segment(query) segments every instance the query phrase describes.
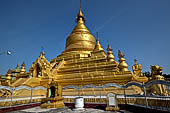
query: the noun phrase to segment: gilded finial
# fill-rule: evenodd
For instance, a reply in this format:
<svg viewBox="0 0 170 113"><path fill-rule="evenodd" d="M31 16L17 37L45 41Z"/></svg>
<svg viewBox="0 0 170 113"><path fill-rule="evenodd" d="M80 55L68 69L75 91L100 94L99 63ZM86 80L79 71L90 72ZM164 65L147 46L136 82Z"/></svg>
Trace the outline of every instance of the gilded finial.
<svg viewBox="0 0 170 113"><path fill-rule="evenodd" d="M25 65L24 60L21 66L20 74L22 74L26 72L25 67Z"/></svg>
<svg viewBox="0 0 170 113"><path fill-rule="evenodd" d="M94 50L95 51L99 51L104 50L99 42L98 32L96 32L97 36L96 43Z"/></svg>
<svg viewBox="0 0 170 113"><path fill-rule="evenodd" d="M9 69L7 72L7 74L11 74L11 70Z"/></svg>
<svg viewBox="0 0 170 113"><path fill-rule="evenodd" d="M17 63L17 69L19 67L19 63Z"/></svg>
<svg viewBox="0 0 170 113"><path fill-rule="evenodd" d="M118 57L120 58L124 58L125 54L124 56L123 52L120 51L120 48L118 51Z"/></svg>
<svg viewBox="0 0 170 113"><path fill-rule="evenodd" d="M44 56L45 52L44 54L44 47L42 45L41 50L41 56Z"/></svg>
<svg viewBox="0 0 170 113"><path fill-rule="evenodd" d="M80 0L80 10L82 6L82 1Z"/></svg>
<svg viewBox="0 0 170 113"><path fill-rule="evenodd" d="M25 67L25 65L24 60L21 66L24 67Z"/></svg>
<svg viewBox="0 0 170 113"><path fill-rule="evenodd" d="M139 64L137 62L136 55L134 60L135 64Z"/></svg>
<svg viewBox="0 0 170 113"><path fill-rule="evenodd" d="M97 36L98 39L98 32L96 32Z"/></svg>
<svg viewBox="0 0 170 113"><path fill-rule="evenodd" d="M98 32L96 32L97 35L96 44L99 44L99 39Z"/></svg>
<svg viewBox="0 0 170 113"><path fill-rule="evenodd" d="M113 62L114 60L114 58L111 46L108 44L107 51L108 51L107 54L108 61Z"/></svg>
<svg viewBox="0 0 170 113"><path fill-rule="evenodd" d="M119 63L118 68L119 66L120 71L128 71L128 64L126 63L126 59L124 58L125 54L124 56L123 52L120 51L120 48L118 51Z"/></svg>
<svg viewBox="0 0 170 113"><path fill-rule="evenodd" d="M41 47L41 52L45 51L44 50L44 47L42 45Z"/></svg>
<svg viewBox="0 0 170 113"><path fill-rule="evenodd" d="M110 45L108 43L107 51L112 51L112 49Z"/></svg>
<svg viewBox="0 0 170 113"><path fill-rule="evenodd" d="M84 16L81 9L82 7L82 5L81 0L80 1L80 9L76 19L77 19L77 22L82 19L83 21L84 23L85 21Z"/></svg>

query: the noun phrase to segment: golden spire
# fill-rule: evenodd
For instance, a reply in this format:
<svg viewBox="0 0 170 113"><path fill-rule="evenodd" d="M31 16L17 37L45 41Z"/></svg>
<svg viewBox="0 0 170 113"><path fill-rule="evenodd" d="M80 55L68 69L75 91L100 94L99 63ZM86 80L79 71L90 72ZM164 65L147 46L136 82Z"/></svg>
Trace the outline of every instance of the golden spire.
<svg viewBox="0 0 170 113"><path fill-rule="evenodd" d="M12 76L12 74L10 68L6 74L6 78L5 78L7 83L8 83L9 86L11 84Z"/></svg>
<svg viewBox="0 0 170 113"><path fill-rule="evenodd" d="M21 66L24 67L25 67L25 65L24 60Z"/></svg>
<svg viewBox="0 0 170 113"><path fill-rule="evenodd" d="M114 61L114 58L111 46L108 44L107 52L108 50L107 55L108 61Z"/></svg>
<svg viewBox="0 0 170 113"><path fill-rule="evenodd" d="M80 19L80 17L83 21L84 23L85 21L84 16L82 12L81 7L82 7L81 0L80 1L80 9L76 19L77 19L77 23Z"/></svg>
<svg viewBox="0 0 170 113"><path fill-rule="evenodd" d="M11 70L9 69L6 74L6 80L11 80L12 78Z"/></svg>
<svg viewBox="0 0 170 113"><path fill-rule="evenodd" d="M120 51L120 48L118 51L118 57L120 58L124 58L125 54L124 56L123 52Z"/></svg>
<svg viewBox="0 0 170 113"><path fill-rule="evenodd" d="M44 47L42 45L41 50L40 56L43 57L45 55L44 51Z"/></svg>
<svg viewBox="0 0 170 113"><path fill-rule="evenodd" d="M26 72L25 68L25 64L23 60L23 64L22 62L20 73L22 74Z"/></svg>
<svg viewBox="0 0 170 113"><path fill-rule="evenodd" d="M138 64L136 57L135 56L134 63L135 61L135 65L139 65Z"/></svg>
<svg viewBox="0 0 170 113"><path fill-rule="evenodd" d="M19 66L19 63L17 63L17 67L16 68L20 67Z"/></svg>
<svg viewBox="0 0 170 113"><path fill-rule="evenodd" d="M128 64L126 63L126 59L124 58L125 54L124 56L123 52L120 51L120 48L118 51L119 63L118 68L119 66L120 71L128 71Z"/></svg>
<svg viewBox="0 0 170 113"><path fill-rule="evenodd" d="M11 70L10 69L7 71L7 75L10 74L11 74Z"/></svg>
<svg viewBox="0 0 170 113"><path fill-rule="evenodd" d="M86 51L90 53L91 52L94 50L96 43L96 41L93 35L92 35L84 24L85 19L84 18L84 14L83 16L81 2L80 0L80 9L76 19L77 20L77 24L72 32L68 37L66 41L66 48L64 52L73 51L78 51L78 52L82 51Z"/></svg>
<svg viewBox="0 0 170 113"><path fill-rule="evenodd" d="M101 45L99 41L98 33L97 31L97 35L96 44L94 50L95 51L99 51L104 50Z"/></svg>

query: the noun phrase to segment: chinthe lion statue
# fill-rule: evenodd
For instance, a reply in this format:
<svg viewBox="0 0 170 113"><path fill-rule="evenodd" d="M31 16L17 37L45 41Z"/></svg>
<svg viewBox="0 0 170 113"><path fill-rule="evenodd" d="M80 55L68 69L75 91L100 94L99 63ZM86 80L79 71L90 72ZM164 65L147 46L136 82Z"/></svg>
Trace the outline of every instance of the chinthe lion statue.
<svg viewBox="0 0 170 113"><path fill-rule="evenodd" d="M166 90L164 85L160 84L156 84L152 85L152 86L148 88L148 94L156 95L160 95L165 96L163 95L168 95L167 90ZM163 68L157 65L153 65L153 67L151 64L151 68L150 66L152 76L150 77L148 82L154 80L165 80L163 76L162 75L162 70Z"/></svg>

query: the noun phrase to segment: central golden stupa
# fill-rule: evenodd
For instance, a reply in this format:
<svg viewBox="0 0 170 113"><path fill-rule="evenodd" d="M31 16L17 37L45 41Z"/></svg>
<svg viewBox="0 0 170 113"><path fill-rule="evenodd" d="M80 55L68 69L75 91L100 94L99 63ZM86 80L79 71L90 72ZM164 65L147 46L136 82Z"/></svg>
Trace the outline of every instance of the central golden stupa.
<svg viewBox="0 0 170 113"><path fill-rule="evenodd" d="M120 50L118 51L119 63L114 60L114 56L112 52L112 48L109 44L106 53L100 44L98 34L95 40L95 38L87 28L85 25L85 20L80 4L80 9L77 16L76 21L77 19L77 24L67 39L65 49L60 55L55 58L51 60L50 65L51 69L50 70L51 73L47 73L48 77L50 74L51 78L55 79L57 83L61 85L63 87L69 85L76 85L80 86L90 84L101 86L108 83L114 83L122 85L132 81L141 82L139 83L146 82L147 78L142 75L142 69L140 63L139 65L135 59L135 63L134 68L133 67L134 72L129 71L128 69L128 65L125 60L124 55ZM94 94L98 91L97 90L92 88L90 88L83 91L82 89L81 94L86 95ZM124 93L120 90L116 90L117 88L107 88L103 90L103 94L107 94L108 92L112 91L119 94ZM77 93L72 90L67 90L62 92L63 95L73 95ZM140 93L140 89L139 91L137 87L131 87L129 93ZM46 83L44 79L41 79L43 85L44 84Z"/></svg>
<svg viewBox="0 0 170 113"><path fill-rule="evenodd" d="M63 97L68 97L77 95L82 96L90 96L88 95L96 96L100 94L105 96L110 93L119 94L125 94L125 90L127 95L130 94L143 94L142 88L133 85L125 89L120 88L114 87L103 87L104 85L109 84L125 85L130 82L135 82L140 84L145 83L152 80L165 80L161 75L162 67L156 66L152 66L152 75L149 79L142 74L142 69L141 65L137 62L136 57L134 60L135 62L131 69L134 71L130 71L127 63L126 62L125 56L121 50L118 50L118 54L119 60L115 61L111 46L109 44L106 52L100 44L98 33L96 39L90 32L85 25L85 20L80 4L80 9L76 18L77 24L71 33L68 37L66 41L65 50L59 55L53 59L49 62L45 57L44 49L41 51L40 55L33 63L28 72L26 72L25 65L24 61L20 69L18 64L16 68L8 71L5 78L0 81L0 84L14 88L21 86L27 86L32 88L32 91L25 89L16 90L12 93L7 90L0 90L0 95L1 97L5 96L10 97L13 93L12 97L25 96L37 96L37 95L45 97L44 101L45 103L41 105L41 107L50 108L59 108L64 106ZM149 91L155 93L153 94L163 95L167 94L164 87L160 85L156 85ZM76 90L72 87L68 88L69 85L78 87L82 87L86 85L96 86L100 86L100 89L90 87L82 89ZM48 89L47 90L37 89L33 89L39 86L42 86Z"/></svg>
<svg viewBox="0 0 170 113"><path fill-rule="evenodd" d="M69 85L73 85L81 87L85 85L89 85L90 84L98 86L102 86L106 84L111 83L122 85L126 84L133 81L140 83L149 81L148 79L142 75L142 68L140 64L138 64L135 58L135 64L131 67L133 68L133 72L128 69L129 68L123 53L118 49L118 54L119 60L118 62L114 60L114 56L110 44L107 48L107 52L106 53L99 41L98 34L96 39L87 28L85 25L85 19L80 5L80 9L77 16L76 21L77 19L77 24L71 33L68 37L66 41L65 50L59 55L53 59L49 62L45 57L44 51L41 51L40 55L32 65L29 70L29 72L25 72L25 63L21 68L20 72L11 71L17 75L12 75L10 70L7 74L5 81L2 85L4 84L8 85L12 87L24 86L26 85L31 87L42 86L48 88L47 92L40 90L33 91L33 95L47 95L49 98L51 95L62 96L77 95L78 93L76 90L72 89L60 90L64 87ZM110 92L117 94L123 94L123 90L115 87L107 87L109 88L104 88L100 91L102 95L106 95ZM95 95L99 93L99 90L94 88L88 88L84 89L81 89L79 93L80 95ZM126 89L128 94L139 94L142 92L141 89L135 86L131 86ZM14 92L14 95L18 96L20 95L25 96L29 94L27 90L23 91L18 91ZM56 90L49 92L51 88ZM15 80L11 78L16 76Z"/></svg>

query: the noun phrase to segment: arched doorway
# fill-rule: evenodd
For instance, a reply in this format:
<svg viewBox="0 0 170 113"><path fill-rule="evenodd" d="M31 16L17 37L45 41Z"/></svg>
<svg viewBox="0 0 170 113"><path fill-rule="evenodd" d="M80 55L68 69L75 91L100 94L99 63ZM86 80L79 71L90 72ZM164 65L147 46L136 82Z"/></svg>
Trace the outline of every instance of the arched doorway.
<svg viewBox="0 0 170 113"><path fill-rule="evenodd" d="M52 86L50 88L51 95L50 93L50 98L54 98L55 96L55 88L56 87Z"/></svg>
<svg viewBox="0 0 170 113"><path fill-rule="evenodd" d="M36 66L36 72L37 70L36 76L39 77L41 76L41 69L38 63Z"/></svg>

